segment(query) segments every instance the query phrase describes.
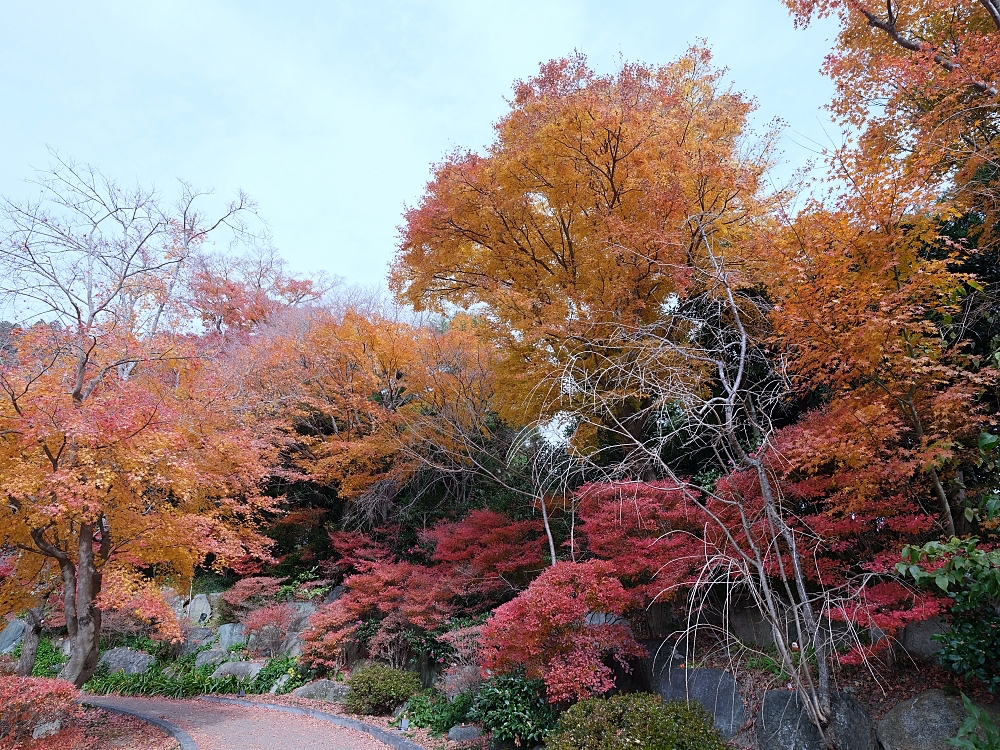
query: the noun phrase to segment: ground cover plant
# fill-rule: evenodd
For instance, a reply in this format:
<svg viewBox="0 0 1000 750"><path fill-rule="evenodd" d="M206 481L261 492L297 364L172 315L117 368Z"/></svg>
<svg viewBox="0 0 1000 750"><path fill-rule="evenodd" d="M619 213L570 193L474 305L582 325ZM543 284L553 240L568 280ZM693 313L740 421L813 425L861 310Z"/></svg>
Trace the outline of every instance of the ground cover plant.
<svg viewBox="0 0 1000 750"><path fill-rule="evenodd" d="M218 668L218 663L195 667L195 653L182 659L171 662L158 662L142 674L128 675L121 671L110 673L105 669L98 669L94 676L85 684L84 689L91 694L114 694L130 696L160 696L174 698L183 698L206 694L234 694L240 691L250 694L266 694L282 676L286 677L277 692L283 695L308 681L310 673L300 667L294 659L287 657L271 658L252 679L242 679L234 675L212 679L213 672Z"/></svg>

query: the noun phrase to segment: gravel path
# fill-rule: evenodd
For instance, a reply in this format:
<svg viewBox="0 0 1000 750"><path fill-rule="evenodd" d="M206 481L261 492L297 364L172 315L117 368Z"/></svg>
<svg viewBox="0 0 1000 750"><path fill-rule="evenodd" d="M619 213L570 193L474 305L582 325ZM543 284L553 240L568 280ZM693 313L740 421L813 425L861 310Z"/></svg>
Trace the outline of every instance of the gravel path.
<svg viewBox="0 0 1000 750"><path fill-rule="evenodd" d="M174 700L159 698L141 698L110 696L87 696L86 702L93 705L116 707L160 718L178 726L190 735L200 750L389 750L389 746L377 741L363 732L338 726L306 716L295 715L264 708L215 703L203 700Z"/></svg>

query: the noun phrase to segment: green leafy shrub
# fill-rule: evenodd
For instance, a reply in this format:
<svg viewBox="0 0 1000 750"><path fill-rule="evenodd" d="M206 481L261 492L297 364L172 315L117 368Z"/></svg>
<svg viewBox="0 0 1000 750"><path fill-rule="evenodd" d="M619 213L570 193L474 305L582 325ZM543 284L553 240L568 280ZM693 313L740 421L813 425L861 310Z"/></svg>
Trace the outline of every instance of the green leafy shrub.
<svg viewBox="0 0 1000 750"><path fill-rule="evenodd" d="M959 729L957 737L948 740L949 744L962 750L1000 750L1000 731L992 718L986 713L974 705L966 695L962 694L963 703L969 716L965 719Z"/></svg>
<svg viewBox="0 0 1000 750"><path fill-rule="evenodd" d="M473 702L473 696L471 692L462 693L449 701L445 695L435 690L427 690L413 696L406 704L406 714L414 726L430 729L432 735L438 736L447 733L450 728L469 720Z"/></svg>
<svg viewBox="0 0 1000 750"><path fill-rule="evenodd" d="M32 677L53 677L57 675L66 661L66 657L62 653L54 644L49 637L41 636L38 644L35 663L32 672ZM19 642L11 656L15 661L20 658L22 646Z"/></svg>
<svg viewBox="0 0 1000 750"><path fill-rule="evenodd" d="M398 705L406 701L420 690L420 680L416 674L379 664L373 664L355 672L348 681L349 689L345 702L346 707L353 713L369 715L382 715L390 713Z"/></svg>
<svg viewBox="0 0 1000 750"><path fill-rule="evenodd" d="M726 750L726 744L714 727L711 716L697 703L664 702L659 696L638 693L620 695L609 698L593 698L582 701L573 706L562 715L555 730L546 737L546 747L550 750L655 750Z"/></svg>
<svg viewBox="0 0 1000 750"><path fill-rule="evenodd" d="M556 709L547 701L544 684L541 680L530 680L520 674L494 676L482 684L475 698L470 716L493 734L494 739L502 741L513 741L518 744L539 742L552 727L557 717Z"/></svg>
<svg viewBox="0 0 1000 750"><path fill-rule="evenodd" d="M277 690L278 694L285 694L308 682L312 676L312 672L298 664L294 657L286 656L270 659L244 690L248 693L267 693L282 675L288 675L289 679Z"/></svg>
<svg viewBox="0 0 1000 750"><path fill-rule="evenodd" d="M901 554L904 562L897 564L898 573L912 577L918 584L934 585L954 600L949 614L950 628L948 632L932 637L943 645L937 655L943 666L966 680L980 679L992 693L1000 692L1000 616L997 609L1000 604L1000 549L982 549L977 538L959 539L954 537L946 543L930 542L921 547L903 547Z"/></svg>

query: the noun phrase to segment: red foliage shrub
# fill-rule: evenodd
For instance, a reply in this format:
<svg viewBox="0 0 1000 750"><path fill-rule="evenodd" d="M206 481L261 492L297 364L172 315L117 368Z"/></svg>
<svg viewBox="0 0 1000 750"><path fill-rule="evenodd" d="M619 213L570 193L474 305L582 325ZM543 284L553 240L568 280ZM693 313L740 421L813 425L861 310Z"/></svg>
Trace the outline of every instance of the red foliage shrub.
<svg viewBox="0 0 1000 750"><path fill-rule="evenodd" d="M303 635L303 658L312 665L335 669L342 665L345 646L362 620L369 619L381 620L380 628L369 641L369 647L391 661L403 658L402 632L410 627L428 631L437 628L449 617L462 610L461 600L469 595L495 597L516 590L514 586L525 585L535 570L543 567L544 539L541 525L534 521L514 522L499 513L482 510L471 513L465 521L439 524L424 535L423 541L435 545L430 566L393 560L387 548L370 538L354 532L335 532L330 535L331 544L341 556L336 567L354 572L343 579L348 592L337 601L323 607L310 619L310 626Z"/></svg>
<svg viewBox="0 0 1000 750"><path fill-rule="evenodd" d="M482 681L479 667L483 626L477 625L449 631L438 639L452 647L453 655L441 676L443 691L450 697L475 689Z"/></svg>
<svg viewBox="0 0 1000 750"><path fill-rule="evenodd" d="M110 635L145 635L157 640L180 642L182 636L176 614L165 600L159 587L135 575L130 575L117 571L105 574L104 587L97 601L97 605L102 611L102 631ZM50 617L47 621L51 627L52 622Z"/></svg>
<svg viewBox="0 0 1000 750"><path fill-rule="evenodd" d="M273 627L285 634L294 620L297 612L293 606L287 603L280 603L251 610L241 617L241 621L250 633L256 632L265 627Z"/></svg>
<svg viewBox="0 0 1000 750"><path fill-rule="evenodd" d="M240 618L249 633L256 635L255 642L255 652L273 657L279 649L281 644L297 614L295 607L287 603L279 603L251 610Z"/></svg>
<svg viewBox="0 0 1000 750"><path fill-rule="evenodd" d="M920 545L935 534L935 516L924 509L922 501L928 493L918 453L905 445L906 428L888 404L857 396L842 396L823 409L811 412L797 423L778 432L771 461L790 501L796 503L797 521L804 530L802 556L811 563L807 569L814 582L834 594L837 602L828 615L833 619L854 623L862 632L874 627L892 636L906 623L927 619L939 613L949 600L930 591L913 592L912 587L901 585L894 570L904 544ZM857 663L869 652L886 648L892 639L886 637L873 647L856 648L840 660Z"/></svg>
<svg viewBox="0 0 1000 750"><path fill-rule="evenodd" d="M284 579L269 577L250 577L242 579L222 595L223 599L233 607L247 609L260 604L277 596L280 586Z"/></svg>
<svg viewBox="0 0 1000 750"><path fill-rule="evenodd" d="M457 592L451 579L435 569L404 562L392 563L366 563L366 572L348 576L344 582L349 591L337 601L322 607L310 618L310 626L303 635L303 658L315 666L338 668L342 663L344 645L364 618L372 617L385 620L387 629L395 631L408 624L428 631L435 628L456 611L452 602Z"/></svg>
<svg viewBox="0 0 1000 750"><path fill-rule="evenodd" d="M466 592L481 594L493 594L515 590L526 585L531 578L545 567L545 538L541 522L532 520L515 522L501 514L487 510L475 510L465 519L456 523L440 523L424 534L424 539L436 545L432 559L446 568L448 572Z"/></svg>
<svg viewBox="0 0 1000 750"><path fill-rule="evenodd" d="M562 562L546 570L518 597L498 608L484 627L481 641L483 669L487 672L509 673L523 667L528 677L544 679L549 700L555 702L580 699L606 692L614 687L613 671L601 661L608 654L628 671L627 658L645 656L645 650L636 642L627 626L614 622L614 617L621 615L633 600L615 576L613 564L600 561L583 563Z"/></svg>
<svg viewBox="0 0 1000 750"><path fill-rule="evenodd" d="M68 681L44 678L0 677L0 742L11 742L15 744L29 737L36 726L46 723L65 720L78 715L79 711L76 701L79 697L79 691Z"/></svg>
<svg viewBox="0 0 1000 750"><path fill-rule="evenodd" d="M586 485L577 493L581 532L589 553L612 564L615 572L625 587L635 591L637 606L656 599L663 601L671 599L685 583L692 583L695 572L704 565L706 558L703 536L711 523L706 513L698 507L675 485L622 482L624 483Z"/></svg>
<svg viewBox="0 0 1000 750"><path fill-rule="evenodd" d="M387 548L380 544L370 537L356 532L336 531L329 534L331 545L340 558L335 565L341 572L366 570L372 563L392 561L393 557Z"/></svg>
<svg viewBox="0 0 1000 750"><path fill-rule="evenodd" d="M301 657L303 662L315 668L338 669L345 663L345 646L361 622L359 614L349 599L349 594L334 602L320 607L309 619L309 626L302 635L303 645Z"/></svg>

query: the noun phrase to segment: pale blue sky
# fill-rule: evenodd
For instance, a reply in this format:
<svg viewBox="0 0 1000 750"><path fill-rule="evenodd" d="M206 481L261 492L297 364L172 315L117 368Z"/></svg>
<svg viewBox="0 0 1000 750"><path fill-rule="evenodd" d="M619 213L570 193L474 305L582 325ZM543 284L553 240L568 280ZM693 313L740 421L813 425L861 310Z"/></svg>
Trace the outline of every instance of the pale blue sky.
<svg viewBox="0 0 1000 750"><path fill-rule="evenodd" d="M651 63L668 62L701 37L706 39L736 86L759 100L758 123L781 116L788 124L783 175L810 157L808 142L832 135L822 108L833 88L818 72L835 30L830 25L796 31L780 0L616 0L503 0L381 0L349 2L226 0L129 1L5 0L0 33L0 194L18 196L28 192L23 180L48 162L47 146L126 181L153 182L167 190L177 176L228 197L241 187L257 200L279 249L297 271L321 269L355 283L380 284L393 254L403 206L418 201L432 164L455 146L480 148L492 139L492 123L503 114L513 80L532 76L542 61L580 50L600 72L614 71L620 57Z"/></svg>

